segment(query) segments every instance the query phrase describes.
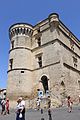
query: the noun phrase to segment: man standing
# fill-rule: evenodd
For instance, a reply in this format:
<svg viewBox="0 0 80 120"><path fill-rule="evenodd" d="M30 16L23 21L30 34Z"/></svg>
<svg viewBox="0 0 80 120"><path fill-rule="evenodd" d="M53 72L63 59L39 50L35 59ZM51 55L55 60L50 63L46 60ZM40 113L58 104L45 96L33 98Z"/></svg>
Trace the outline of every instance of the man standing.
<svg viewBox="0 0 80 120"><path fill-rule="evenodd" d="M2 99L1 103L2 109L1 114L5 115L6 114L5 107L6 103L5 99L6 98Z"/></svg>

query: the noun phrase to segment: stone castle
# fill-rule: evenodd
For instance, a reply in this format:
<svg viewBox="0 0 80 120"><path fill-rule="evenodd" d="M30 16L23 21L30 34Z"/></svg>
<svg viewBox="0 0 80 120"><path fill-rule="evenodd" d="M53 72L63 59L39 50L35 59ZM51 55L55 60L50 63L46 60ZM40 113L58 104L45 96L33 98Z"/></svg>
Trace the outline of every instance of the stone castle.
<svg viewBox="0 0 80 120"><path fill-rule="evenodd" d="M59 18L59 15L55 13L52 13L44 20L40 22L34 26L31 25L26 23L19 23L12 25L9 29L10 44L9 59L8 78L7 95L10 99L11 100L15 100L19 97L17 96L22 96L27 99L33 99L37 97L37 92L39 91L43 91L43 93L44 97L48 91L50 95L52 100L54 99L61 102L65 100L68 95L71 95L75 100L75 102L77 98L80 93L80 43L79 41L73 33L63 24Z"/></svg>

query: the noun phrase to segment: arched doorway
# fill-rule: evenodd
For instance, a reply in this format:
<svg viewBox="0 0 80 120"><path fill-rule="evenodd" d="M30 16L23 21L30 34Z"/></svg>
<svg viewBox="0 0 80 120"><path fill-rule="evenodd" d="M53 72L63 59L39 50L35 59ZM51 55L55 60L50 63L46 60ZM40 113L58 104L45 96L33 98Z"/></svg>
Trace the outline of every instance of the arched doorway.
<svg viewBox="0 0 80 120"><path fill-rule="evenodd" d="M43 84L44 92L47 93L45 92L49 90L48 84L48 80L47 76L43 75L41 78L42 86Z"/></svg>

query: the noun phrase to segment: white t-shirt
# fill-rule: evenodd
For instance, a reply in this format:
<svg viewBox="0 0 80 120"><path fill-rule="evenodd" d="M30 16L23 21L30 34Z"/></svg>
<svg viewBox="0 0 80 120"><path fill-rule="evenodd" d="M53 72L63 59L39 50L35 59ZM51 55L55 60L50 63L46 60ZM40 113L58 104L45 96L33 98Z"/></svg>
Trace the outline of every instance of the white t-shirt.
<svg viewBox="0 0 80 120"><path fill-rule="evenodd" d="M25 106L25 101L23 100L18 104L17 105L17 111L19 109L23 109Z"/></svg>
<svg viewBox="0 0 80 120"><path fill-rule="evenodd" d="M25 107L25 101L23 99L21 102L21 105Z"/></svg>

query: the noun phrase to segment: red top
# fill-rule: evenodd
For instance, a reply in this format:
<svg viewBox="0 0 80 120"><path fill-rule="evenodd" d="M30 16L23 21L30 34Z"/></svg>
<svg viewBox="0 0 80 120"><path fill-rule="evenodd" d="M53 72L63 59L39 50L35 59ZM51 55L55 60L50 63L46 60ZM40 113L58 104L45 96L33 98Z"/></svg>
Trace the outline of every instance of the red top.
<svg viewBox="0 0 80 120"><path fill-rule="evenodd" d="M6 108L9 108L9 101L6 101Z"/></svg>

